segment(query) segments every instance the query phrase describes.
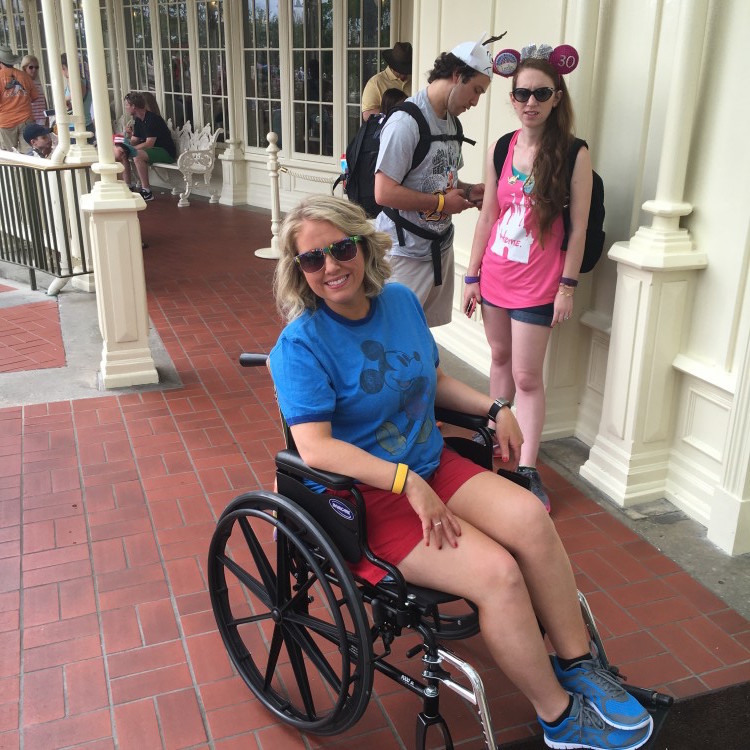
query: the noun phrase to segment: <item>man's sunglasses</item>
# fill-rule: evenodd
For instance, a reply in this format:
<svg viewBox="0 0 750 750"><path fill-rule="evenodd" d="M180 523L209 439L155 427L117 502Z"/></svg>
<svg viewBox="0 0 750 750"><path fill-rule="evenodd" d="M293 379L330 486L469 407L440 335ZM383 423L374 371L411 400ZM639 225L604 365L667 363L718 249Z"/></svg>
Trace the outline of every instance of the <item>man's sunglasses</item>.
<svg viewBox="0 0 750 750"><path fill-rule="evenodd" d="M325 266L325 255L330 254L337 262L347 262L351 261L356 257L358 247L357 243L362 238L359 236L351 236L330 244L326 247L312 250L296 255L295 260L303 272L308 273L314 273L319 271Z"/></svg>
<svg viewBox="0 0 750 750"><path fill-rule="evenodd" d="M527 88L516 88L512 90L511 94L516 102L523 103L527 102L530 98L533 95L537 102L542 103L550 99L556 90L550 87L544 87L532 90Z"/></svg>

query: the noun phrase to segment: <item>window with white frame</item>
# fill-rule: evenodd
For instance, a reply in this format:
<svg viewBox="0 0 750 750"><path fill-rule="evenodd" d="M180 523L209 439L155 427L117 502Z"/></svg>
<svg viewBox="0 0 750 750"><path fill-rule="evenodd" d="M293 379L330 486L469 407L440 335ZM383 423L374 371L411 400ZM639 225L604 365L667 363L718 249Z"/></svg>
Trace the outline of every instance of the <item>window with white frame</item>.
<svg viewBox="0 0 750 750"><path fill-rule="evenodd" d="M278 0L246 0L243 16L244 43L243 48L245 75L245 107L247 143L250 147L264 148L267 144L266 136L269 131L274 131L279 137L278 146L282 147L281 134L282 130L281 113L281 79L279 23L279 11Z"/></svg>
<svg viewBox="0 0 750 750"><path fill-rule="evenodd" d="M329 157L333 155L333 102L334 92L333 69L334 37L333 22L334 0L292 0L292 48L293 90L292 94L293 116L294 150L299 153Z"/></svg>
<svg viewBox="0 0 750 750"><path fill-rule="evenodd" d="M149 0L123 0L122 9L125 37L125 53L127 69L127 74L128 90L153 91L155 87L154 72L154 47L151 30L151 10Z"/></svg>
<svg viewBox="0 0 750 750"><path fill-rule="evenodd" d="M391 0L348 0L346 26L347 39L346 82L346 95L347 143L355 136L361 124L361 95L365 85L371 77L385 68L386 64L382 52L391 48Z"/></svg>
<svg viewBox="0 0 750 750"><path fill-rule="evenodd" d="M221 127L226 131L228 126L227 119L228 98L227 93L226 58L224 37L223 0L199 0L196 6L201 89L200 94L202 109L202 120L204 124L210 124L213 129Z"/></svg>
<svg viewBox="0 0 750 750"><path fill-rule="evenodd" d="M0 0L0 44L7 45L17 50L18 54L25 54L28 50L28 44L23 0Z"/></svg>
<svg viewBox="0 0 750 750"><path fill-rule="evenodd" d="M163 85L164 109L163 115L165 119L171 118L175 127L182 126L188 119L195 126L192 96L191 60L189 26L189 9L187 0L159 0L158 5L159 36Z"/></svg>
<svg viewBox="0 0 750 750"><path fill-rule="evenodd" d="M281 0L281 9L278 0L246 0L244 27L247 145L265 149L267 131L272 130L278 134L281 146L282 129L289 127L293 153L333 158L355 134L361 122L360 106L362 89L369 78L385 67L382 52L391 47L392 0ZM291 82L291 120L287 122L281 119L281 79ZM288 40L278 34L280 16L291 25L291 49L287 48ZM335 97L345 92L343 122L336 122ZM334 17L346 19L338 28L334 24ZM343 74L346 86L340 83Z"/></svg>

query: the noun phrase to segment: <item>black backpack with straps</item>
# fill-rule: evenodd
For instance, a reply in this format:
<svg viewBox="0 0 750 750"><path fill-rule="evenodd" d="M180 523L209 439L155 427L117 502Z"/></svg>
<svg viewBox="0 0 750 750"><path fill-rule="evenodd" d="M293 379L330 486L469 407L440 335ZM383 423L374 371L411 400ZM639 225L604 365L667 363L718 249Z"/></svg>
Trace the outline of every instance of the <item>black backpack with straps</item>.
<svg viewBox="0 0 750 750"><path fill-rule="evenodd" d="M603 227L605 213L603 180L597 172L593 170L592 193L584 249L580 272L585 274L593 269L600 258L604 248L605 234ZM493 161L498 179L503 167L514 132L503 135L497 142L493 157ZM578 152L581 147L589 147L585 140L575 138L572 143L568 155L568 185L569 187ZM561 249L566 251L570 227L570 215L569 202L563 208L564 235Z"/></svg>
<svg viewBox="0 0 750 750"><path fill-rule="evenodd" d="M380 132L385 121L384 117L380 115L372 115L361 125L356 135L346 148L347 174L340 174L333 185L332 192L340 182L345 181L344 191L348 198L362 207L370 218L375 218L382 208L375 200L374 189L375 168L380 144Z"/></svg>
<svg viewBox="0 0 750 750"><path fill-rule="evenodd" d="M415 169L425 158L433 141L439 140L443 141L456 140L460 144L467 142L474 145L475 141L464 137L460 120L455 119L457 130L455 135L433 135L425 118L418 106L412 102L406 101L393 108L387 117L373 115L364 122L346 149L346 155L348 174L339 175L333 185L333 191L340 182L345 181L344 191L348 198L362 207L370 218L374 218L383 208L376 202L374 193L375 171L380 142L380 133L387 119L396 111L406 111L416 122L419 129L419 140L414 152L409 172Z"/></svg>

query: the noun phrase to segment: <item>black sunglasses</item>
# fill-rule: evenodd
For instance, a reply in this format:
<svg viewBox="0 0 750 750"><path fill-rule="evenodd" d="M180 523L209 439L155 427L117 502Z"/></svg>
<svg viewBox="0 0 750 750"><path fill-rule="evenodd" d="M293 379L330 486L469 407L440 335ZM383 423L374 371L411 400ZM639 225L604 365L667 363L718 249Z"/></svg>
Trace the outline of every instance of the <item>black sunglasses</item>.
<svg viewBox="0 0 750 750"><path fill-rule="evenodd" d="M347 262L351 261L356 257L358 247L357 243L362 238L359 236L351 236L330 244L326 247L312 250L296 255L295 260L303 272L308 273L314 273L319 271L325 266L325 255L330 254L337 262Z"/></svg>
<svg viewBox="0 0 750 750"><path fill-rule="evenodd" d="M532 90L527 88L516 88L512 90L511 94L515 101L522 103L527 102L530 98L533 95L537 102L545 102L550 99L556 90L550 87L544 87Z"/></svg>

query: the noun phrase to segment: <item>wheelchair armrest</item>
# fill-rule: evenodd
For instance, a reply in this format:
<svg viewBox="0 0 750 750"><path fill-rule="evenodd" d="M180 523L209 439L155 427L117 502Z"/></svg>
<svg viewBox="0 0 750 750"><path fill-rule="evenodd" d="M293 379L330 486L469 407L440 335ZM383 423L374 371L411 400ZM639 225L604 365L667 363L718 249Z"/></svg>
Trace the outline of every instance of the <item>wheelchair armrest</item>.
<svg viewBox="0 0 750 750"><path fill-rule="evenodd" d="M316 469L307 465L296 451L287 449L279 452L276 456L276 465L280 469L313 481L333 490L350 490L355 484L355 480L350 477Z"/></svg>
<svg viewBox="0 0 750 750"><path fill-rule="evenodd" d="M460 427L477 431L487 427L487 417L470 414L436 406L435 409L435 416L436 420Z"/></svg>

